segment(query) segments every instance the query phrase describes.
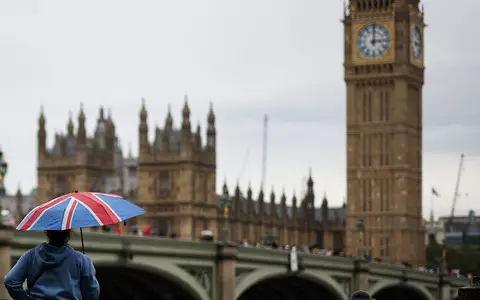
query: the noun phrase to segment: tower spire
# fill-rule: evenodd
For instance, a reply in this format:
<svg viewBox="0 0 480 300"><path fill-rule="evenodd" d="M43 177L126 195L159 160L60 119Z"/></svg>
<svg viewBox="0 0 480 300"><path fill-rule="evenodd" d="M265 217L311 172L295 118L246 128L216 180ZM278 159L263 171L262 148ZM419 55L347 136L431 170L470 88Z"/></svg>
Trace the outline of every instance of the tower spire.
<svg viewBox="0 0 480 300"><path fill-rule="evenodd" d="M46 131L45 126L46 120L44 114L44 107L42 104L40 107L40 113L38 121L38 131L37 135L38 143L38 160L42 160L45 157L46 153Z"/></svg>
<svg viewBox="0 0 480 300"><path fill-rule="evenodd" d="M211 152L216 152L216 135L215 118L215 114L213 108L213 104L211 101L209 111L207 118L207 149Z"/></svg>
<svg viewBox="0 0 480 300"><path fill-rule="evenodd" d="M69 118L67 126L67 133L69 137L70 135L70 137L74 135L74 127L72 115L72 113L70 110L69 114Z"/></svg>
<svg viewBox="0 0 480 300"><path fill-rule="evenodd" d="M78 118L77 140L77 145L79 145L81 147L86 146L86 131L85 124L86 118L85 118L83 102L81 102L80 105L80 110Z"/></svg>

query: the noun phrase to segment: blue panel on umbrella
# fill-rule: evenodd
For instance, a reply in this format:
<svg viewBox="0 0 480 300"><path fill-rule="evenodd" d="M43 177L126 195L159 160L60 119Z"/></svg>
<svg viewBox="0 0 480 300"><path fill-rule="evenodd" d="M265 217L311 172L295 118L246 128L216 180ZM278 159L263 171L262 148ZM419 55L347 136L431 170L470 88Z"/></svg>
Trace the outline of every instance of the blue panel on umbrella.
<svg viewBox="0 0 480 300"><path fill-rule="evenodd" d="M72 224L71 228L81 228L90 227L101 226L97 220L92 214L82 203L78 203L77 208L76 206L75 212L72 219Z"/></svg>
<svg viewBox="0 0 480 300"><path fill-rule="evenodd" d="M38 221L29 230L61 230L64 212L66 209L69 201L62 201L56 205L44 211L41 217L37 219Z"/></svg>
<svg viewBox="0 0 480 300"><path fill-rule="evenodd" d="M95 194L112 208L112 209L118 216L122 221L132 218L145 213L145 211L139 207L128 200L119 197L111 196L104 194Z"/></svg>

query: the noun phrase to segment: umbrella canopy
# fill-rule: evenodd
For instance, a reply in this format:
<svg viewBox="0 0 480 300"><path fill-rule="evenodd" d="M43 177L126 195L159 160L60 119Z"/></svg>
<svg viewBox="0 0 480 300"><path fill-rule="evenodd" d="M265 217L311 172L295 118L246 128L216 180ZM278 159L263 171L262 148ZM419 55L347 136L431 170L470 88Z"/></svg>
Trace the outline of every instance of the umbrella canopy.
<svg viewBox="0 0 480 300"><path fill-rule="evenodd" d="M17 230L23 231L46 230L62 230L110 225L119 223L145 213L146 211L121 196L110 194L91 192L74 192L59 197L34 208L27 215L17 227Z"/></svg>

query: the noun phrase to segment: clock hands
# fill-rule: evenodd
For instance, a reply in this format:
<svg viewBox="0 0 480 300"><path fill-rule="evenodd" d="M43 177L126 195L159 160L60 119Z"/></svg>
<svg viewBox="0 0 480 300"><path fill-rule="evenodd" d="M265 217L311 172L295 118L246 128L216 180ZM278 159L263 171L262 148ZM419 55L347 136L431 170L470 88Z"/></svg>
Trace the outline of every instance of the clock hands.
<svg viewBox="0 0 480 300"><path fill-rule="evenodd" d="M372 42L371 40L372 46L375 46L376 42L376 38L375 40L376 34L376 24L372 24L373 29L372 38Z"/></svg>

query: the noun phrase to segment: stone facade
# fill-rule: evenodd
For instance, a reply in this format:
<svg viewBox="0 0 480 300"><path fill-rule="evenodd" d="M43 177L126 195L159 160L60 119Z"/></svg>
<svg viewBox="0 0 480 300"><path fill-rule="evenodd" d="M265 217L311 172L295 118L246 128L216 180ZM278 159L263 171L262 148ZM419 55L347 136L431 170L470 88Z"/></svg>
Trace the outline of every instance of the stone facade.
<svg viewBox="0 0 480 300"><path fill-rule="evenodd" d="M207 115L206 142L202 141L202 132L199 124L194 133L191 129L190 110L185 98L180 129L175 128L172 113L168 110L164 127L154 129L154 140L149 142L148 114L144 101L140 111L139 140L139 158L134 158L130 152L126 158L122 158L122 151L118 145L113 118L109 115L106 119L101 108L94 136L87 139L83 110L79 113L77 134L74 134L72 118L68 122L66 135L57 134L53 149L46 148L45 117L42 112L39 120L38 143L38 203L75 190L90 190L121 194L145 208L148 213L131 222L141 227L148 225L152 227L152 233L160 235L175 235L184 239L198 239L201 231L210 230L218 238L224 229L225 222L222 199L229 198L234 208L229 212L228 229L232 240L246 240L252 243L260 242L264 237L270 237L283 244L317 244L321 247L343 250L345 243L345 207L330 208L325 195L320 208L315 208L313 189L313 180L310 175L306 188L306 196L298 200L293 197L291 206L287 206L285 194L277 198L273 191L266 197L262 191L255 200L250 189L241 194L239 186L230 197L225 185L223 195L216 195L216 136L215 115L212 107Z"/></svg>
<svg viewBox="0 0 480 300"><path fill-rule="evenodd" d="M88 137L85 126L86 119L82 106L78 118L78 127L76 133L71 115L68 121L66 134L55 134L55 142L53 148L47 150L46 139L47 133L45 127L46 119L42 109L39 120L38 137L38 155L37 178L38 182L36 203L41 204L56 197L76 190L81 191L101 191L121 194L121 183L114 183L115 190L104 191L107 183L113 184L111 178L121 171L122 156L115 133L115 125L110 114L105 118L103 108L100 109L97 125L93 136Z"/></svg>
<svg viewBox="0 0 480 300"><path fill-rule="evenodd" d="M212 107L207 115L206 143L202 143L202 134L200 124L196 125L196 132L192 132L190 118L190 110L186 95L180 129L174 128L174 120L169 108L163 129L156 127L154 131L154 140L152 144L149 140L148 135L149 130L147 122L148 113L144 102L140 112L138 174L138 196L137 203L146 209L147 213L139 219L139 225L150 225L161 234L175 234L181 238L192 239L197 239L200 232L205 229L215 230L217 226L216 167L216 140L215 117Z"/></svg>
<svg viewBox="0 0 480 300"><path fill-rule="evenodd" d="M229 236L233 240L245 240L251 243L271 238L280 244L297 245L315 245L319 248L332 249L343 251L345 246L345 206L336 208L329 208L327 199L325 194L320 208L315 207L314 183L312 177L309 176L306 189L306 194L299 202L294 195L291 200L292 205L287 205L287 197L283 191L278 200L273 190L268 196L261 191L255 200L249 187L244 195L237 186L231 197L225 184L221 200L229 198L232 203L232 210L229 214L228 224L220 212L218 220L228 227Z"/></svg>
<svg viewBox="0 0 480 300"><path fill-rule="evenodd" d="M351 0L345 12L344 24L345 32L345 62L344 67L347 92L347 190L348 197L347 246L349 252L355 253L359 249L366 249L375 257L382 257L384 261L393 262L407 261L414 265L425 265L425 234L422 215L422 87L424 83L423 36L423 12L418 10L419 0L368 0ZM365 231L362 239L358 231L357 225L360 220L364 221Z"/></svg>

